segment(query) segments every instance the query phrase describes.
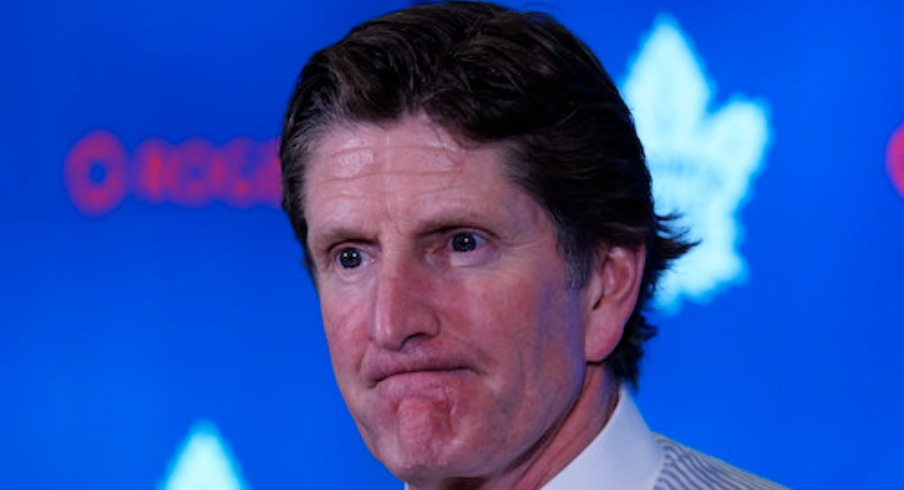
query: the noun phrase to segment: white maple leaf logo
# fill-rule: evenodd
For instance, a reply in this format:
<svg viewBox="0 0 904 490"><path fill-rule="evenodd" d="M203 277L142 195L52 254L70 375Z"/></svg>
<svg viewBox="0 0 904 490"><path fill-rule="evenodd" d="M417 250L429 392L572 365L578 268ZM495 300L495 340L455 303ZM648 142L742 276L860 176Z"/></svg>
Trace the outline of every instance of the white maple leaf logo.
<svg viewBox="0 0 904 490"><path fill-rule="evenodd" d="M159 490L250 490L249 486L242 481L237 465L235 464L228 447L213 424L209 422L203 421L195 424L171 464L168 476L159 486Z"/></svg>
<svg viewBox="0 0 904 490"><path fill-rule="evenodd" d="M709 111L714 88L707 78L700 60L675 21L666 15L656 21L629 70L621 91L634 115L639 136L644 144L651 173L657 212L665 214L677 211L683 215L680 225L688 229L692 239L700 240L700 244L678 262L663 277L655 299L657 307L667 312L677 312L684 296L702 303L721 287L744 280L747 267L737 248L743 231L737 217L738 210L748 196L753 178L762 166L764 153L771 139L765 104L734 96L718 110Z"/></svg>

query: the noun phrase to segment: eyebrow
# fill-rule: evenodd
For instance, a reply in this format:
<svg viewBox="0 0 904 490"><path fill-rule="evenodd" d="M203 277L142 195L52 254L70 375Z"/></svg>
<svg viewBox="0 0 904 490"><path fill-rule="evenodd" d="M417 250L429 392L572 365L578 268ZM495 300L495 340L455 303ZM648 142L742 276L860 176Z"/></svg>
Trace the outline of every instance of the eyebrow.
<svg viewBox="0 0 904 490"><path fill-rule="evenodd" d="M464 215L458 216L441 216L427 221L419 225L418 236L425 236L433 234L445 232L460 228L476 228L495 235L492 229L499 227L493 225L493 220L489 218L484 214L468 213Z"/></svg>
<svg viewBox="0 0 904 490"><path fill-rule="evenodd" d="M462 213L446 213L419 223L413 232L415 237L423 237L460 228L476 228L495 236L494 230L499 228L486 214L469 212ZM355 228L342 225L319 227L323 232L312 233L309 227L308 244L312 249L328 247L338 243L347 242L374 242L378 240L375 235L360 228Z"/></svg>
<svg viewBox="0 0 904 490"><path fill-rule="evenodd" d="M350 242L374 241L371 239L367 238L367 234L358 229L344 226L338 226L334 227L328 227L323 233L311 233L311 228L308 229L308 235L307 239L309 248L315 253L319 250L324 250L330 248L335 244L352 241Z"/></svg>

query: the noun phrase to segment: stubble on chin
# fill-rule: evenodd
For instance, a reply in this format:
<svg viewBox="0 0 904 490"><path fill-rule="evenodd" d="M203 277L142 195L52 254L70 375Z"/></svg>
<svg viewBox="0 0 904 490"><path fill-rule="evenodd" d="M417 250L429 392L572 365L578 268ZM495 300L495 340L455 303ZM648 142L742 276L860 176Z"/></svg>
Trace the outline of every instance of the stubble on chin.
<svg viewBox="0 0 904 490"><path fill-rule="evenodd" d="M456 397L413 396L404 398L388 407L386 412L376 419L368 444L372 452L395 476L408 483L432 481L454 475L479 474L481 466L486 463L485 458L478 457L492 440L492 427L479 427L479 421L466 419L467 412Z"/></svg>

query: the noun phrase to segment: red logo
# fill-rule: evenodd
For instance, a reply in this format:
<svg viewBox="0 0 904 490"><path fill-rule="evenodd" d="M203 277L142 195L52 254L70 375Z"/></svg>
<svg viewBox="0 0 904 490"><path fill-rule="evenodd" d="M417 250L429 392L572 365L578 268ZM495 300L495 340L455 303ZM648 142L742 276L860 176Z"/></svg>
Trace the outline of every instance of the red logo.
<svg viewBox="0 0 904 490"><path fill-rule="evenodd" d="M222 146L216 146L204 139L193 138L175 146L158 139L144 140L131 156L116 136L108 131L96 130L86 135L75 144L66 156L63 173L65 185L75 206L83 213L92 216L100 216L113 210L128 196L150 203L170 203L190 207L203 207L218 199L233 207L244 208L260 204L278 208L281 197L281 182L276 139L258 143L246 138L234 139Z"/></svg>
<svg viewBox="0 0 904 490"><path fill-rule="evenodd" d="M901 196L904 197L904 125L901 125L893 134L889 142L886 154L887 171L893 184Z"/></svg>

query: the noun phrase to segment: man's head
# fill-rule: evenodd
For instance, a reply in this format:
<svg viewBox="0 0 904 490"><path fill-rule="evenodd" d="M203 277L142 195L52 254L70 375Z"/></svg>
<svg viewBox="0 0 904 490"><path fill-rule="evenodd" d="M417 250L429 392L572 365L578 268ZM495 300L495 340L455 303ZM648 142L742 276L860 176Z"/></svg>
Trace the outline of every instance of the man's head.
<svg viewBox="0 0 904 490"><path fill-rule="evenodd" d="M305 260L320 293L326 331L340 388L369 446L395 473L424 481L443 472L479 478L522 463L565 429L572 414L606 402L613 381L636 382L643 341L653 334L641 311L666 263L688 249L654 212L644 155L629 113L610 78L590 50L551 17L484 4L455 3L411 8L362 24L335 45L317 52L304 68L287 112L280 155L283 169L284 206L305 249ZM491 456L463 457L478 446Z"/></svg>
<svg viewBox="0 0 904 490"><path fill-rule="evenodd" d="M555 20L542 14L516 12L488 4L457 3L408 9L362 24L340 42L315 54L304 68L287 112L280 154L284 178L284 206L307 253L307 229L302 200L308 151L321 133L342 122L392 122L407 114L422 112L457 135L477 143L501 142L511 149L508 164L512 179L542 204L556 223L560 246L568 261L570 281L582 285L596 248L605 243L634 246L646 244L647 254L640 297L619 346L607 362L614 375L636 384L643 342L656 331L644 321L643 309L667 263L685 252L689 246L669 235L665 221L654 214L648 169L631 117L608 74L588 48ZM304 258L310 270L310 252Z"/></svg>

